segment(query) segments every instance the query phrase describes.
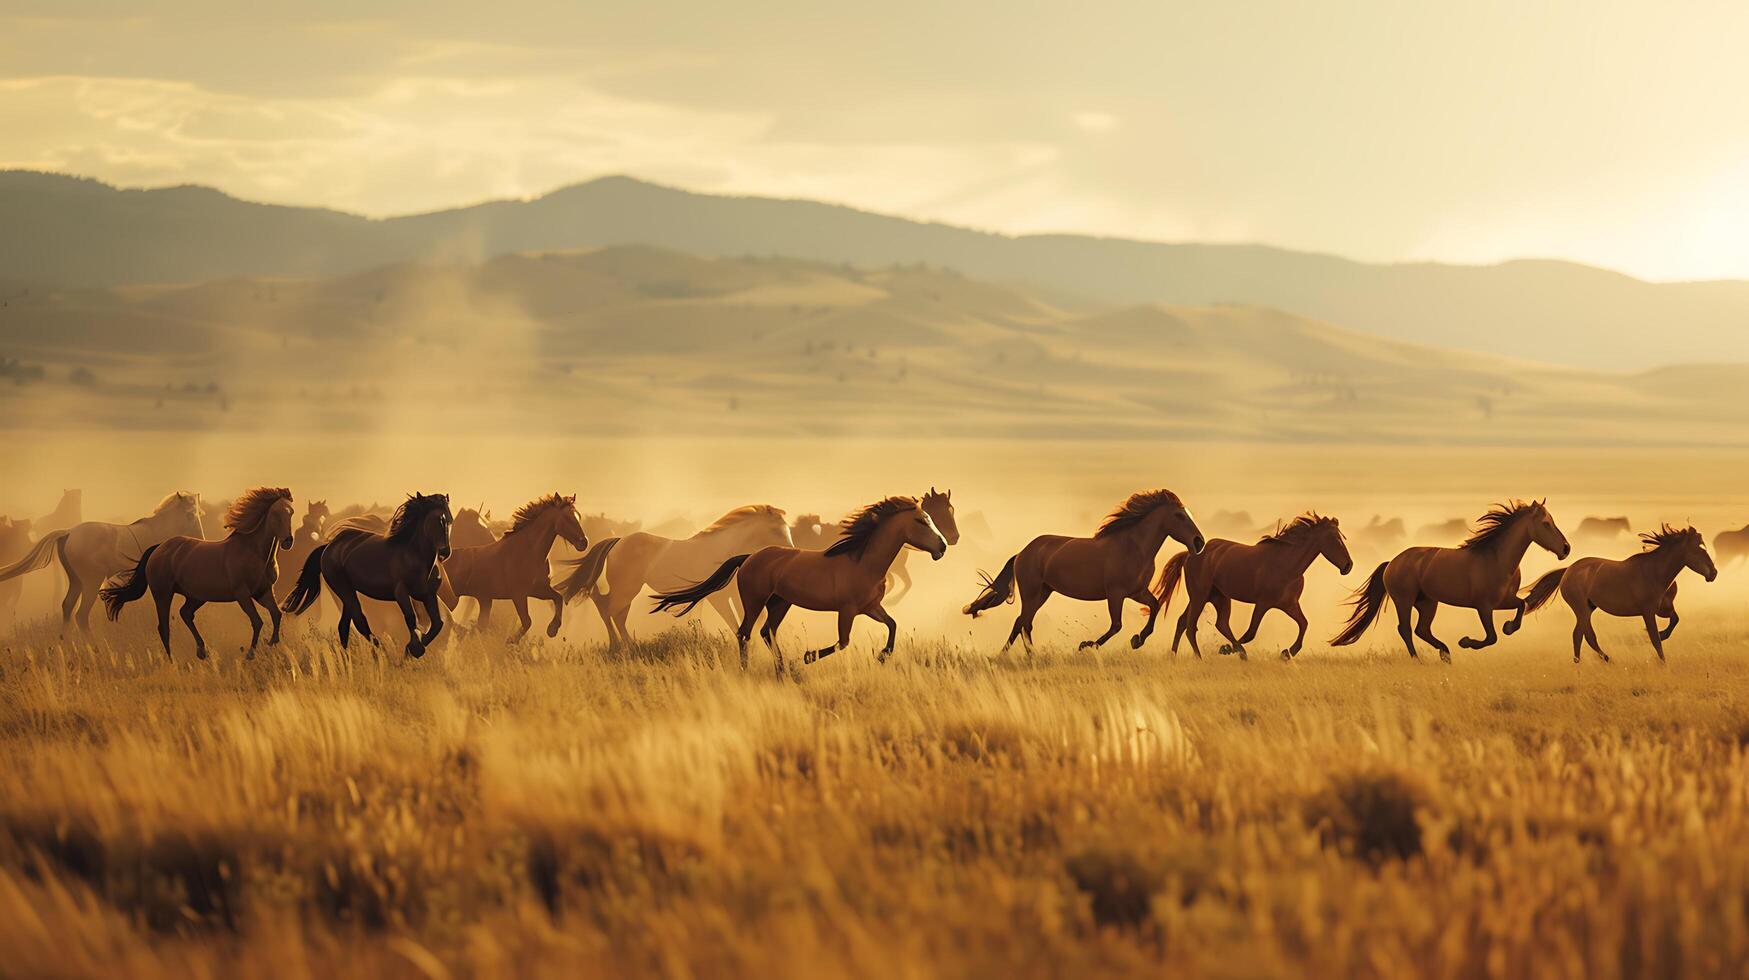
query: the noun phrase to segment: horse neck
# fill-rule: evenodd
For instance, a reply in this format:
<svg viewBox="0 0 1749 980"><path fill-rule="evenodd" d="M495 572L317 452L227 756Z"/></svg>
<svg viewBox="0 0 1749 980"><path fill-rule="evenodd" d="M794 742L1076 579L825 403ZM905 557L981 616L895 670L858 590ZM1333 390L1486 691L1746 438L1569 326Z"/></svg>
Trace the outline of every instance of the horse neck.
<svg viewBox="0 0 1749 980"><path fill-rule="evenodd" d="M233 531L226 539L226 544L243 549L264 559L271 554L276 543L275 536L269 533L266 520L261 520L254 529L247 531Z"/></svg>
<svg viewBox="0 0 1749 980"><path fill-rule="evenodd" d="M1514 521L1494 550L1496 559L1503 575L1508 574L1519 567L1532 541L1531 534L1527 521L1520 519Z"/></svg>
<svg viewBox="0 0 1749 980"><path fill-rule="evenodd" d="M134 526L145 528L162 539L170 536L170 531L179 521L179 516L172 511L153 514L134 522Z"/></svg>
<svg viewBox="0 0 1749 980"><path fill-rule="evenodd" d="M1158 553L1168 536L1165 508L1157 508L1141 520L1132 531L1121 537L1138 548L1141 553L1151 557Z"/></svg>
<svg viewBox="0 0 1749 980"><path fill-rule="evenodd" d="M1667 585L1675 580L1685 565L1683 553L1679 548L1669 547L1643 553L1635 557L1643 559L1643 564L1654 572L1650 577Z"/></svg>
<svg viewBox="0 0 1749 980"><path fill-rule="evenodd" d="M879 526L860 555L854 557L853 562L873 574L884 577L905 545L902 536L903 525L902 516L889 519Z"/></svg>
<svg viewBox="0 0 1749 980"><path fill-rule="evenodd" d="M1286 559L1280 563L1289 571L1302 576L1317 559L1321 552L1310 539L1280 542L1276 545L1267 547L1280 547Z"/></svg>
<svg viewBox="0 0 1749 980"><path fill-rule="evenodd" d="M537 524L526 525L523 529L507 533L500 541L507 542L506 547L544 558L548 555L558 535L556 512L550 512L556 516L542 517Z"/></svg>

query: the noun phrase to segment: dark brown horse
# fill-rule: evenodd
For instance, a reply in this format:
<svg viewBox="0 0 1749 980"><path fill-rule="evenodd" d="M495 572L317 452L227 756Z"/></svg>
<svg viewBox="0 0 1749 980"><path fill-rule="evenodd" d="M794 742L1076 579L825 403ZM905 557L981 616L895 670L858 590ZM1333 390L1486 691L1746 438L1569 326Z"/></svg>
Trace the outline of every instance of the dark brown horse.
<svg viewBox="0 0 1749 980"><path fill-rule="evenodd" d="M825 551L841 534L844 524L832 525L824 524L818 515L808 514L800 517L791 523L791 533L795 546L803 550ZM950 547L959 543L960 535L950 491L939 491L932 487L919 499L924 511L929 514ZM893 563L887 584L888 590L884 603L893 606L912 589L913 585L907 566L907 558L913 549L907 548L901 550ZM895 583L903 588L894 589Z"/></svg>
<svg viewBox="0 0 1749 980"><path fill-rule="evenodd" d="M341 605L338 633L342 648L348 644L351 626L355 625L367 641L376 642L360 604L360 595L382 601L395 601L403 616L410 634L405 653L419 658L443 629L438 597L441 578L440 562L451 556L450 531L453 520L447 495L414 493L395 511L384 532L378 533L355 527L341 527L308 557L294 589L281 606L285 611L296 614L305 610L316 600L324 580ZM422 638L419 633L413 605L416 600L424 606L431 626Z"/></svg>
<svg viewBox="0 0 1749 980"><path fill-rule="evenodd" d="M1461 638L1460 647L1479 650L1497 642L1494 618L1495 610L1514 609L1516 614L1503 628L1507 636L1517 631L1525 612L1525 602L1517 596L1520 583L1519 565L1532 542L1565 559L1571 547L1541 500L1530 502L1516 501L1493 508L1478 521L1475 531L1458 547L1412 547L1377 567L1367 583L1353 594L1354 613L1342 632L1331 641L1336 647L1355 643L1375 621L1388 601L1398 605L1399 633L1412 657L1419 657L1413 639L1418 636L1439 651L1442 661L1450 663L1449 648L1430 631L1440 603L1474 609L1480 618L1484 634L1481 639ZM1417 623L1411 632L1410 610L1417 614Z"/></svg>
<svg viewBox="0 0 1749 980"><path fill-rule="evenodd" d="M1162 607L1168 606L1181 578L1185 581L1188 604L1178 621L1172 647L1175 654L1181 637L1188 635L1192 649L1200 659L1196 627L1205 604L1214 603L1217 627L1229 642L1219 652L1246 655L1245 647L1254 639L1264 615L1272 609L1280 609L1296 622L1299 631L1292 645L1281 654L1289 660L1301 650L1308 625L1299 603L1306 571L1320 554L1344 576L1352 569L1353 562L1336 518L1307 513L1250 545L1219 538L1211 540L1199 555L1181 551L1164 563L1153 591ZM1251 621L1243 636L1235 638L1230 624L1231 604L1236 601L1254 604Z"/></svg>
<svg viewBox="0 0 1749 980"><path fill-rule="evenodd" d="M171 602L178 593L186 597L179 613L196 642L196 658L207 659L206 643L195 625L195 613L207 602L236 602L248 617L253 631L246 658L252 659L260 638L262 619L254 607L259 604L270 612L273 628L269 644L276 645L280 638L281 613L273 600L273 587L279 574L275 551L292 548L293 501L289 489L258 487L236 500L221 519L229 534L219 542L179 535L146 549L131 574L100 592L110 619L116 620L124 606L151 591L156 607L159 636L167 658L171 657L169 619Z"/></svg>
<svg viewBox="0 0 1749 980"><path fill-rule="evenodd" d="M916 498L896 496L872 504L844 522L842 536L824 552L775 545L728 559L708 578L691 587L657 595L654 609L682 615L737 577L743 613L737 633L741 667L748 666L747 645L761 613L767 617L761 635L774 653L778 675L783 673L783 657L774 637L791 607L838 613L838 643L803 654L805 664L848 646L855 617L866 615L887 627L887 639L879 658L883 663L895 648L897 626L882 604L891 563L905 546L917 547L938 560L947 552L947 542Z"/></svg>
<svg viewBox="0 0 1749 980"><path fill-rule="evenodd" d="M504 536L487 544L455 548L443 565L444 581L439 596L452 611L461 596L472 596L480 603L479 626L487 624L494 600L508 599L519 616L520 628L511 640L520 639L532 625L527 603L530 598L549 600L554 604L553 616L546 630L549 637L556 636L561 628L564 599L550 582L549 552L560 537L580 552L587 552L588 545L575 504L575 497L554 493L530 502L514 513L511 527Z"/></svg>
<svg viewBox="0 0 1749 980"><path fill-rule="evenodd" d="M1642 618L1652 646L1661 662L1666 661L1662 643L1670 637L1679 620L1673 604L1678 590L1674 580L1683 568L1691 569L1712 583L1718 573L1700 532L1693 527L1675 528L1665 524L1658 532L1640 535L1646 549L1623 560L1584 557L1565 569L1557 568L1540 577L1524 595L1527 611L1539 610L1558 590L1576 615L1572 637L1574 662L1579 663L1583 639L1606 664L1610 659L1601 649L1590 620L1597 609L1614 616ZM1668 626L1659 631L1657 617L1669 619Z"/></svg>
<svg viewBox="0 0 1749 980"><path fill-rule="evenodd" d="M1034 619L1041 605L1056 591L1075 599L1107 602L1111 625L1102 636L1080 643L1080 650L1102 645L1121 630L1124 601L1134 600L1149 608L1146 626L1130 640L1132 649L1140 648L1153 631L1162 601L1148 589L1157 553L1169 536L1197 554L1205 548L1205 538L1176 494L1164 489L1135 493L1106 518L1093 537L1038 536L1007 562L997 577L985 577L983 591L962 610L971 617L1009 601L1018 584L1021 608L1003 650L1023 635L1030 649Z"/></svg>

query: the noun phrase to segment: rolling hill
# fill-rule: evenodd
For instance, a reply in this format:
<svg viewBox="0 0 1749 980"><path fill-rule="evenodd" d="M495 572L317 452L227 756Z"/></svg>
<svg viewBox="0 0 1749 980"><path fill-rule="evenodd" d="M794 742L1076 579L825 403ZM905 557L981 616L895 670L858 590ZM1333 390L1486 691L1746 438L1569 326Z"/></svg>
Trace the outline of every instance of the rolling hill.
<svg viewBox="0 0 1749 980"><path fill-rule="evenodd" d="M375 220L328 210L252 204L198 186L124 191L90 180L28 172L0 172L0 273L7 280L87 287L203 281L237 276L328 278L407 261L472 262L522 252L642 244L708 257L774 255L867 268L921 262L1044 295L1080 297L1095 304L1237 304L1268 307L1405 342L1581 367L1628 370L1688 362L1749 360L1749 282L1650 283L1608 271L1559 261L1519 261L1490 266L1378 265L1254 245L1163 244L1068 235L1007 236L896 218L815 202L698 194L615 176L580 184L528 201L500 201L426 214Z"/></svg>

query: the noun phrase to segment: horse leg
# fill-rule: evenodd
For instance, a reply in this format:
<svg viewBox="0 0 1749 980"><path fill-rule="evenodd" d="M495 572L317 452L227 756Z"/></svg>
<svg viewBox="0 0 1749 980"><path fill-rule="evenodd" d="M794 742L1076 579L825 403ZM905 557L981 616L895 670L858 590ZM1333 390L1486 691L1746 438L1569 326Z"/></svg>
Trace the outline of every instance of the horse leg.
<svg viewBox="0 0 1749 980"><path fill-rule="evenodd" d="M514 643L520 641L532 626L532 620L528 608L526 597L519 596L509 599L518 617L520 626L516 633L510 638L509 642Z"/></svg>
<svg viewBox="0 0 1749 980"><path fill-rule="evenodd" d="M1668 625L1660 632L1660 638L1667 641L1673 633L1680 619L1674 607L1674 600L1676 593L1676 585L1673 583L1663 598L1658 615L1669 620Z"/></svg>
<svg viewBox="0 0 1749 980"><path fill-rule="evenodd" d="M99 582L91 585L81 584L80 604L76 616L77 622L81 630L85 632L90 632L90 618L93 607L97 604L101 580Z"/></svg>
<svg viewBox="0 0 1749 980"><path fill-rule="evenodd" d="M878 657L878 662L884 664L892 653L895 646L897 629L895 621L879 602L864 613L887 628L888 634L886 642Z"/></svg>
<svg viewBox="0 0 1749 980"><path fill-rule="evenodd" d="M1242 661L1248 659L1247 647L1249 643L1254 641L1262 620L1269 608L1265 603L1259 602L1253 604L1253 612L1247 628L1231 648L1223 648L1219 652L1223 654L1237 653Z"/></svg>
<svg viewBox="0 0 1749 980"><path fill-rule="evenodd" d="M1216 610L1216 628L1229 641L1216 652L1224 655L1229 654L1242 647L1234 633L1231 626L1232 599L1224 594L1216 594L1211 598Z"/></svg>
<svg viewBox="0 0 1749 980"><path fill-rule="evenodd" d="M252 660L258 643L263 621L260 615L255 608L255 601L253 596L246 596L236 600L250 621L252 632L251 641L246 653L245 660Z"/></svg>
<svg viewBox="0 0 1749 980"><path fill-rule="evenodd" d="M904 587L896 591L889 587L886 600L896 603L903 597L907 595L913 586L913 582L904 564L900 563L894 565L889 576L889 582L895 581Z"/></svg>
<svg viewBox="0 0 1749 980"><path fill-rule="evenodd" d="M272 631L269 641L270 646L277 646L281 639L282 614L278 604L274 602L274 598L271 586L263 588L260 593L254 597L254 601L264 607L269 613L272 626Z"/></svg>
<svg viewBox="0 0 1749 980"><path fill-rule="evenodd" d="M1038 587L1036 592L1028 591L1023 583L1017 582L1017 587L1020 591L1020 611L1017 615L1009 636L1002 649L1005 653L1018 638L1023 638L1030 653L1033 644L1032 635L1033 621L1038 610L1048 598L1051 592L1048 588Z"/></svg>
<svg viewBox="0 0 1749 980"><path fill-rule="evenodd" d="M1526 609L1526 603L1514 593L1508 599L1497 608L1504 610L1509 609L1514 611L1513 618L1501 626L1501 632L1507 636L1513 635L1521 628ZM1487 618L1492 619L1491 615Z"/></svg>
<svg viewBox="0 0 1749 980"><path fill-rule="evenodd" d="M1290 660L1297 656L1302 648L1308 625L1308 621L1297 600L1282 607L1283 611L1293 619L1297 626L1298 631L1293 644L1281 654L1284 660Z"/></svg>
<svg viewBox="0 0 1749 980"><path fill-rule="evenodd" d="M1178 626L1179 634L1188 639L1193 652L1198 659L1202 659L1198 639L1198 632L1201 614L1207 603L1206 596L1190 593L1187 607L1181 615ZM1178 641L1176 637L1172 648L1176 652Z"/></svg>
<svg viewBox="0 0 1749 980"><path fill-rule="evenodd" d="M405 624L409 631L409 639L404 650L406 655L417 658L423 656L424 650L420 637L417 620L411 601L410 593L405 584L397 583L394 590L395 602L404 618Z"/></svg>
<svg viewBox="0 0 1749 980"><path fill-rule="evenodd" d="M172 660L170 646L170 609L174 593L167 591L161 591L154 589L153 595L158 621L158 633L167 658Z"/></svg>
<svg viewBox="0 0 1749 980"><path fill-rule="evenodd" d="M765 604L765 624L761 631L761 635L768 647L774 655L777 675L781 678L784 668L784 660L782 652L776 641L776 632L793 604L779 597L773 596ZM750 611L759 608L744 601L743 606ZM743 646L743 666L745 666L745 652Z"/></svg>
<svg viewBox="0 0 1749 980"><path fill-rule="evenodd" d="M1130 597L1132 601L1136 601L1148 608L1149 614L1144 626L1137 634L1132 637L1131 644L1132 649L1140 649L1153 632L1162 603L1157 599L1144 587Z"/></svg>
<svg viewBox="0 0 1749 980"><path fill-rule="evenodd" d="M1414 635L1411 625L1412 604L1400 601L1395 603L1399 621L1398 631L1412 659L1418 659L1418 652L1414 643Z"/></svg>
<svg viewBox="0 0 1749 980"><path fill-rule="evenodd" d="M1580 625L1583 630L1584 639L1602 661L1608 663L1611 659L1602 651L1597 639L1591 617L1596 608L1587 602L1580 617Z"/></svg>
<svg viewBox="0 0 1749 980"><path fill-rule="evenodd" d="M196 658L204 661L208 656L204 640L197 628L195 622L195 613L205 602L188 597L180 608L180 615L196 642Z"/></svg>
<svg viewBox="0 0 1749 980"><path fill-rule="evenodd" d="M1077 650L1102 647L1104 643L1121 630L1124 597L1108 598L1108 611L1110 623L1106 632L1094 640L1082 641Z"/></svg>
<svg viewBox="0 0 1749 980"><path fill-rule="evenodd" d="M1666 663L1660 632L1657 625L1655 614L1649 613L1643 616L1644 623L1651 643L1658 657L1661 664Z"/></svg>
<svg viewBox="0 0 1749 980"><path fill-rule="evenodd" d="M1451 663L1450 649L1431 632L1432 623L1437 613L1439 603L1430 597L1419 596L1414 603L1417 619L1415 634L1439 652L1442 662Z"/></svg>
<svg viewBox="0 0 1749 980"><path fill-rule="evenodd" d="M1492 605L1482 605L1475 608L1483 629L1483 636L1479 639L1474 639L1467 637L1460 638L1459 644L1462 648L1479 650L1492 645L1498 641L1493 617L1494 609Z"/></svg>
<svg viewBox="0 0 1749 980"><path fill-rule="evenodd" d="M429 622L429 628L421 642L428 649L443 629L444 623L438 597L434 591L423 596L423 602Z"/></svg>
<svg viewBox="0 0 1749 980"><path fill-rule="evenodd" d="M67 572L67 589L62 604L63 630L68 625L72 618L76 604L83 591L83 587L78 578L69 568Z"/></svg>
<svg viewBox="0 0 1749 980"><path fill-rule="evenodd" d="M553 603L553 615L546 629L547 637L552 638L557 636L562 627L562 619L564 603L563 599L555 589L547 582L537 582L529 595L533 598L547 600Z"/></svg>
<svg viewBox="0 0 1749 980"><path fill-rule="evenodd" d="M853 623L857 612L840 610L838 617L838 640L836 644L819 649L805 652L803 659L804 664L810 664L836 651L844 649L849 645Z"/></svg>

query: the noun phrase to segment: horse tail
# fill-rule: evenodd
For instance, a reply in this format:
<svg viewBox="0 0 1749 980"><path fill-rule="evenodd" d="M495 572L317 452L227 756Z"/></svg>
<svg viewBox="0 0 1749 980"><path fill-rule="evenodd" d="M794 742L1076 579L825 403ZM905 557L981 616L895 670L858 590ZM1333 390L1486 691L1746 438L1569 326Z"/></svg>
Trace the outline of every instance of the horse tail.
<svg viewBox="0 0 1749 980"><path fill-rule="evenodd" d="M982 590L972 602L963 607L962 612L974 618L987 611L1012 600L1014 579L1014 565L1019 555L1010 558L995 578L981 572Z"/></svg>
<svg viewBox="0 0 1749 980"><path fill-rule="evenodd" d="M1164 609L1168 606L1179 585L1190 553L1185 550L1172 556L1163 564L1154 584L1150 591L1158 600L1160 608Z"/></svg>
<svg viewBox="0 0 1749 980"><path fill-rule="evenodd" d="M1350 601L1355 610L1348 622L1340 633L1330 641L1332 646L1345 646L1356 642L1372 625L1388 603L1385 581L1385 575L1389 562L1382 562L1377 567L1365 585L1355 590Z"/></svg>
<svg viewBox="0 0 1749 980"><path fill-rule="evenodd" d="M595 595L610 552L621 539L617 537L604 539L593 546L580 558L563 562L574 566L572 571L555 586L564 603L568 603L578 598Z"/></svg>
<svg viewBox="0 0 1749 980"><path fill-rule="evenodd" d="M280 607L285 612L295 614L301 613L314 604L320 594L321 584L321 560L328 545L324 544L314 548L307 558L295 586Z"/></svg>
<svg viewBox="0 0 1749 980"><path fill-rule="evenodd" d="M690 587L672 592L656 594L652 610L658 612L673 610L675 616L683 616L709 596L725 587L742 565L752 555L744 554L727 559L709 578Z"/></svg>
<svg viewBox="0 0 1749 980"><path fill-rule="evenodd" d="M154 544L143 552L131 573L115 584L101 589L99 595L104 604L108 617L112 621L117 620L123 606L144 596L148 588L147 573L147 563L158 546Z"/></svg>
<svg viewBox="0 0 1749 980"><path fill-rule="evenodd" d="M60 552L69 533L69 530L59 530L44 536L24 557L0 570L0 581L5 581L48 566Z"/></svg>
<svg viewBox="0 0 1749 980"><path fill-rule="evenodd" d="M1558 590L1566 570L1565 568L1556 568L1537 579L1522 597L1525 604L1525 612L1535 612L1546 604Z"/></svg>

